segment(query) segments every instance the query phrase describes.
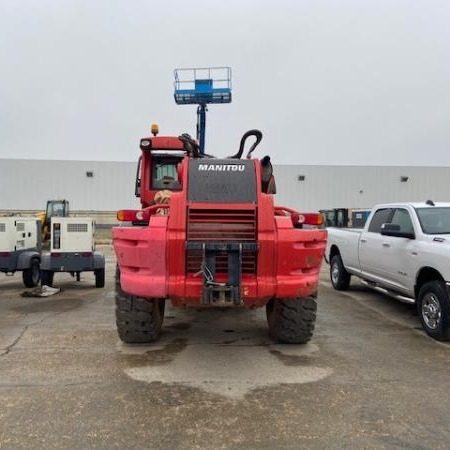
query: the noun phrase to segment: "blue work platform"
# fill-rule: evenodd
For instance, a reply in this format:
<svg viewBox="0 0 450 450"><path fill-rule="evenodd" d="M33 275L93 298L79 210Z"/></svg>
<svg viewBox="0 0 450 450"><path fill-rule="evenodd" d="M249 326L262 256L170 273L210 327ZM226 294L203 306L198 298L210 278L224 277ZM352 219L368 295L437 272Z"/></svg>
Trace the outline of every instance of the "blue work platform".
<svg viewBox="0 0 450 450"><path fill-rule="evenodd" d="M210 68L192 68L174 69L174 75L175 79L174 86L174 98L176 103L181 105L192 104L197 104L197 139L199 143L200 154L204 155L205 141L206 119L207 104L217 104L230 103L232 99L231 90L231 67L212 67Z"/></svg>
<svg viewBox="0 0 450 450"><path fill-rule="evenodd" d="M174 74L175 80L174 85L175 89L174 93L174 97L177 104L197 104L230 103L232 99L231 90L231 68L227 67L215 67L212 68L175 69Z"/></svg>

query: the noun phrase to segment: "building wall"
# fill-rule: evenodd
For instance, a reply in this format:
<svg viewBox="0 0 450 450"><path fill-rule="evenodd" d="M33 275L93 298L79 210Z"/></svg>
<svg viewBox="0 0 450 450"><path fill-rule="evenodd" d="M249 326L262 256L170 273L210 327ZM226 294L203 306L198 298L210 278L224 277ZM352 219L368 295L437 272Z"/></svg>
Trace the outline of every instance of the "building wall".
<svg viewBox="0 0 450 450"><path fill-rule="evenodd" d="M280 165L274 168L277 184L277 203L303 210L311 210L335 208L369 208L378 203L409 201L425 201L429 199L436 201L450 201L450 167L364 166L296 166ZM402 182L400 177L408 177L407 181ZM300 175L304 176L304 181L297 180Z"/></svg>
<svg viewBox="0 0 450 450"><path fill-rule="evenodd" d="M131 208L140 205L134 195L134 186L136 171L136 163L122 162L24 160L0 159L0 210L44 210L48 199L69 199L71 210L86 210L113 211L123 208ZM87 177L86 172L92 172L92 177Z"/></svg>
<svg viewBox="0 0 450 450"><path fill-rule="evenodd" d="M277 165L274 169L277 186L276 204L282 205L305 211L342 207L347 208L370 208L377 203L401 201L418 201L430 199L437 201L450 201L450 167L339 166L321 166ZM59 161L0 159L0 210L20 211L25 210L41 210L45 208L47 199L69 199L71 211L115 211L122 208L133 208L140 205L134 195L134 185L136 170L136 162ZM409 178L405 183L401 181L401 176ZM85 172L92 172L93 177L87 177ZM304 180L299 182L299 176L303 176Z"/></svg>

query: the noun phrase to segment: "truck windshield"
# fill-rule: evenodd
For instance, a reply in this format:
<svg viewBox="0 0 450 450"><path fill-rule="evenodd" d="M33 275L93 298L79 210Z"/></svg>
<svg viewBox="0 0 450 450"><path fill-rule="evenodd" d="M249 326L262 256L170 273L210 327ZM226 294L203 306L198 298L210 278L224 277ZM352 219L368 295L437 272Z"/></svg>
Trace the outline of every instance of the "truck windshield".
<svg viewBox="0 0 450 450"><path fill-rule="evenodd" d="M416 209L419 220L421 225L422 231L426 234L450 234L450 207L428 207L426 208L418 208Z"/></svg>

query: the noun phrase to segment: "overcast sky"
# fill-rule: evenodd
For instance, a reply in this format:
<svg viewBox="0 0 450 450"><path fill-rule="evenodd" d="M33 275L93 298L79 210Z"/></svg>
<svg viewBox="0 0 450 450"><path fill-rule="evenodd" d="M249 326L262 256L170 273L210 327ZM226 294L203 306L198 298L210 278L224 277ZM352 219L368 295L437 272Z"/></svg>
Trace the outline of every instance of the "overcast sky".
<svg viewBox="0 0 450 450"><path fill-rule="evenodd" d="M265 136L255 155L271 154L274 163L318 164L450 166L450 0L221 0L108 1L104 0L0 0L0 158L133 161L137 159L139 138L148 134L151 122L159 123L162 134L178 135L185 132L195 135L196 106L176 106L173 97L173 69L183 67L228 66L232 68L233 100L231 104L210 106L207 118L206 151L220 157L236 152L242 134L250 128L259 128Z"/></svg>

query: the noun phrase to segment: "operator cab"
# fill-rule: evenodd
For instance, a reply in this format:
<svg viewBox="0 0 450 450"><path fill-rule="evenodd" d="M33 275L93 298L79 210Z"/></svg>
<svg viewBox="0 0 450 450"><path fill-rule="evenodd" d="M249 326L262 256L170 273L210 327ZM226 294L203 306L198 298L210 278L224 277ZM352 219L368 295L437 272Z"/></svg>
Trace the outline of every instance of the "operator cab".
<svg viewBox="0 0 450 450"><path fill-rule="evenodd" d="M180 164L183 158L179 156L165 155L157 156L159 155L153 155L151 167L152 172L150 182L151 186L150 187L151 190L161 190L165 189L174 191L181 190L182 187L178 177L178 164Z"/></svg>
<svg viewBox="0 0 450 450"><path fill-rule="evenodd" d="M138 163L136 176L135 195L140 198L143 209L154 204L155 195L161 190L178 191L182 189L178 168L184 158L187 154L182 141L176 137L166 137L155 136L141 139L140 146L142 153Z"/></svg>
<svg viewBox="0 0 450 450"><path fill-rule="evenodd" d="M52 217L64 217L68 216L69 212L69 202L65 200L50 200L47 202L46 215L47 219L50 219Z"/></svg>

